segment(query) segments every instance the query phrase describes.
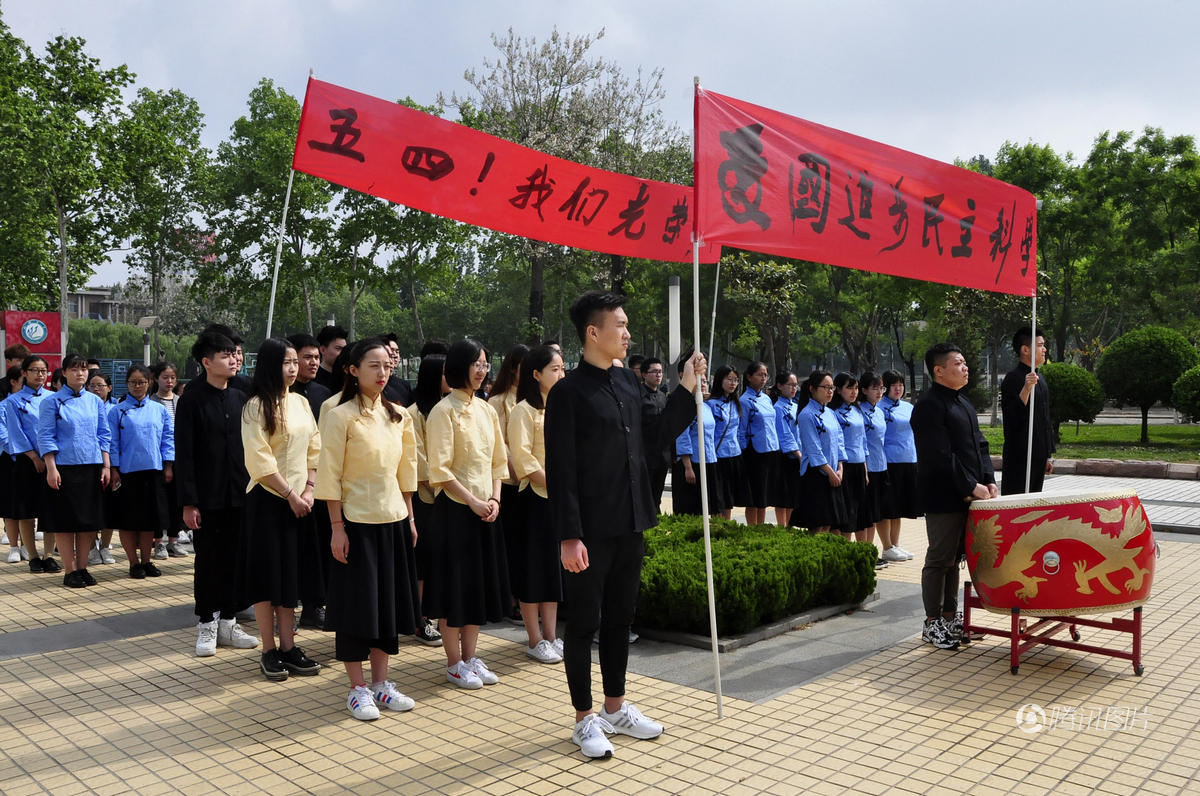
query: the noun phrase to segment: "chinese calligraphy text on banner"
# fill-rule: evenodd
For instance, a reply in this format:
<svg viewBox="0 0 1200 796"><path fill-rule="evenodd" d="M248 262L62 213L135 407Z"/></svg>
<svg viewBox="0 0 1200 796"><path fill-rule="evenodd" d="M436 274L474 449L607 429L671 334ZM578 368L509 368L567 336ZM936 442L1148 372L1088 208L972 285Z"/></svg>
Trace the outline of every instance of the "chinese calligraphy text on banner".
<svg viewBox="0 0 1200 796"><path fill-rule="evenodd" d="M1006 293L1033 295L1036 282L1036 200L1029 192L986 176L755 105L696 88L696 140L697 230L702 241L857 269Z"/></svg>
<svg viewBox="0 0 1200 796"><path fill-rule="evenodd" d="M310 78L303 108L292 168L352 189L466 223L550 243L632 257L679 262L693 260L690 235L693 192L690 187L639 179L552 157L497 137L391 102ZM719 246L710 246L701 251L701 260L714 263L719 257Z"/></svg>

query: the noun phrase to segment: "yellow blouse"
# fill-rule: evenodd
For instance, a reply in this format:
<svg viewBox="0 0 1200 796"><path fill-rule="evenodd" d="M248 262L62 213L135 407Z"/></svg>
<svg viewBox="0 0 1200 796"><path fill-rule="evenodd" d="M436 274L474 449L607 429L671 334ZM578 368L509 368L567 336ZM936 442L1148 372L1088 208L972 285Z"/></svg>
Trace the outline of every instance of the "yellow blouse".
<svg viewBox="0 0 1200 796"><path fill-rule="evenodd" d="M514 388L502 394L490 396L487 400L489 405L496 411L500 425L501 435L506 447L511 447L508 437L509 416L517 404L516 389ZM507 468L502 482L509 485L516 485L518 481L510 477Z"/></svg>
<svg viewBox="0 0 1200 796"><path fill-rule="evenodd" d="M429 485L428 462L425 446L425 430L426 418L421 413L416 404L406 407L413 421L413 428L416 446L417 462L417 475L418 485L417 494L420 500L431 506L434 501L434 493Z"/></svg>
<svg viewBox="0 0 1200 796"><path fill-rule="evenodd" d="M342 516L354 522L373 524L396 522L409 516L402 493L417 491L417 451L411 415L399 408L400 421L392 422L378 398L366 405L366 398L360 397L332 407L323 405L320 422L322 444L317 471L315 498L342 502Z"/></svg>
<svg viewBox="0 0 1200 796"><path fill-rule="evenodd" d="M308 401L301 395L289 392L284 397L276 416L276 429L274 434L268 435L264 427L261 400L255 396L246 403L242 413L241 428L245 465L250 477L246 492L272 474L279 473L297 494L303 492L306 485L308 470L316 468L321 447L321 439ZM276 496L283 496L263 482L263 487Z"/></svg>
<svg viewBox="0 0 1200 796"><path fill-rule="evenodd" d="M426 421L426 448L430 484L438 494L443 484L455 479L481 501L492 497L493 481L507 476L507 454L497 414L489 404L477 398L469 390L456 388L432 409Z"/></svg>
<svg viewBox="0 0 1200 796"><path fill-rule="evenodd" d="M545 410L532 407L527 401L521 400L509 414L508 429L509 452L512 460L514 469L520 479L520 491L531 485L535 493L544 499L548 497L546 487L531 483L528 476L536 471L545 469L546 454L544 440L544 426Z"/></svg>

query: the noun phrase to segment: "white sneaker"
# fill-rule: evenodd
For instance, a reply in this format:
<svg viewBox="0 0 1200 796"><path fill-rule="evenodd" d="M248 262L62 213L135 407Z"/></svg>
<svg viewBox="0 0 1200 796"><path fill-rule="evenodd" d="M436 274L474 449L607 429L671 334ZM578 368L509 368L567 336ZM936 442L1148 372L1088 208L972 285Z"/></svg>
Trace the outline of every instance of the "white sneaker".
<svg viewBox="0 0 1200 796"><path fill-rule="evenodd" d="M35 533L35 541L43 541L44 537L44 532L38 529Z"/></svg>
<svg viewBox="0 0 1200 796"><path fill-rule="evenodd" d="M478 657L474 657L465 662L480 680L484 685L493 685L499 682L498 678Z"/></svg>
<svg viewBox="0 0 1200 796"><path fill-rule="evenodd" d="M376 704L398 712L411 710L415 705L414 700L400 692L392 681L385 680L381 683L373 683L370 688Z"/></svg>
<svg viewBox="0 0 1200 796"><path fill-rule="evenodd" d="M30 555L27 549L24 545L21 545L19 549L20 557L21 561L30 561Z"/></svg>
<svg viewBox="0 0 1200 796"><path fill-rule="evenodd" d="M217 634L218 636L217 621L205 623L197 623L198 635L195 648L197 657L206 657L215 655L217 644Z"/></svg>
<svg viewBox="0 0 1200 796"><path fill-rule="evenodd" d="M614 732L614 728L610 725L600 716L594 713L589 713L584 719L575 723L571 739L581 750L585 757L606 759L611 757L614 749L605 734Z"/></svg>
<svg viewBox="0 0 1200 796"><path fill-rule="evenodd" d="M662 734L663 726L643 716L638 709L626 701L616 713L609 714L602 709L598 715L618 733L645 740L655 738Z"/></svg>
<svg viewBox="0 0 1200 796"><path fill-rule="evenodd" d="M892 562L898 562L907 560L902 552L896 547L894 546L883 551L881 557L887 561Z"/></svg>
<svg viewBox="0 0 1200 796"><path fill-rule="evenodd" d="M904 560L911 560L914 558L913 554L908 551L904 548L897 545L896 548L904 557Z"/></svg>
<svg viewBox="0 0 1200 796"><path fill-rule="evenodd" d="M470 666L464 661L460 661L446 669L446 679L450 682L462 688L473 690L482 688L483 682Z"/></svg>
<svg viewBox="0 0 1200 796"><path fill-rule="evenodd" d="M347 700L347 707L356 719L367 721L379 719L380 713L371 692L366 686L356 686L350 690Z"/></svg>
<svg viewBox="0 0 1200 796"><path fill-rule="evenodd" d="M222 619L218 621L217 640L218 646L233 647L239 649L251 649L259 646L259 640L245 633L235 619L226 620Z"/></svg>
<svg viewBox="0 0 1200 796"><path fill-rule="evenodd" d="M88 565L98 565L102 563L101 552L97 547L92 547L88 555Z"/></svg>
<svg viewBox="0 0 1200 796"><path fill-rule="evenodd" d="M22 561L22 557L21 550L17 547L11 547L7 557L7 563L18 563Z"/></svg>
<svg viewBox="0 0 1200 796"><path fill-rule="evenodd" d="M102 564L116 564L115 559L111 552L110 548L103 548L99 551Z"/></svg>
<svg viewBox="0 0 1200 796"><path fill-rule="evenodd" d="M191 536L189 532L184 530L178 532L177 538L177 542L181 544L190 544L191 540Z"/></svg>
<svg viewBox="0 0 1200 796"><path fill-rule="evenodd" d="M552 643L555 650L560 657L563 657L564 649L564 643L562 638L556 638Z"/></svg>
<svg viewBox="0 0 1200 796"><path fill-rule="evenodd" d="M153 559L162 560L167 560L169 557L165 542L158 542L155 546L152 556Z"/></svg>
<svg viewBox="0 0 1200 796"><path fill-rule="evenodd" d="M532 648L526 645L525 650L526 655L540 662L550 664L562 662L562 656L557 651L553 643L546 640L542 639Z"/></svg>

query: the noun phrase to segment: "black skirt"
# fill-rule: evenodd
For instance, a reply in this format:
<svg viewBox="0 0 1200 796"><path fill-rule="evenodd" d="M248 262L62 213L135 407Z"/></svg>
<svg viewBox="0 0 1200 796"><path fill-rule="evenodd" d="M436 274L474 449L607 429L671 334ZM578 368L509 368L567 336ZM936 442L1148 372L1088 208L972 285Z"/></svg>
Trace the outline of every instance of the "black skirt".
<svg viewBox="0 0 1200 796"><path fill-rule="evenodd" d="M521 560L521 580L512 581L513 591L520 602L529 603L558 602L562 599L562 569L558 534L552 525L548 501L537 494L531 486L520 493L520 499L524 504L524 528L518 553Z"/></svg>
<svg viewBox="0 0 1200 796"><path fill-rule="evenodd" d="M87 464L83 465L58 465L61 482L59 490L49 490L50 530L59 533L84 533L98 531L105 527L101 481L102 464Z"/></svg>
<svg viewBox="0 0 1200 796"><path fill-rule="evenodd" d="M790 507L795 505L798 501L800 489L800 460L792 455L787 455L780 453L778 459L769 496L773 507Z"/></svg>
<svg viewBox="0 0 1200 796"><path fill-rule="evenodd" d="M888 474L886 470L877 472L869 472L867 487L859 507L859 522L860 528L867 528L883 519L882 508L885 494L888 487Z"/></svg>
<svg viewBox="0 0 1200 796"><path fill-rule="evenodd" d="M788 525L812 529L825 526L840 527L844 521L845 512L841 488L831 486L826 474L819 467L811 467L801 476L800 497Z"/></svg>
<svg viewBox="0 0 1200 796"><path fill-rule="evenodd" d="M13 459L6 453L0 450L0 518L13 518L14 463Z"/></svg>
<svg viewBox="0 0 1200 796"><path fill-rule="evenodd" d="M433 511L432 504L425 503L415 492L412 497L413 516L418 532L418 537L415 552L415 562L416 578L424 581L424 573L430 568L430 559L429 552L432 542L424 536L432 530L431 523Z"/></svg>
<svg viewBox="0 0 1200 796"><path fill-rule="evenodd" d="M13 460L11 518L22 520L37 519L41 530L52 531L51 518L48 510L50 502L47 494L49 490L44 472L38 473L30 457L19 453Z"/></svg>
<svg viewBox="0 0 1200 796"><path fill-rule="evenodd" d="M682 461L677 459L672 466L672 498L673 514L701 515L701 485L698 478L695 483L687 484ZM726 507L721 500L720 476L716 462L707 462L705 466L708 482L708 512L710 516L721 513ZM699 465L694 461L692 467L694 473L699 476Z"/></svg>
<svg viewBox="0 0 1200 796"><path fill-rule="evenodd" d="M509 584L514 587L523 580L523 569L525 565L522 555L523 539L525 532L525 519L526 503L522 497L518 485L501 483L501 514L506 556L505 555Z"/></svg>
<svg viewBox="0 0 1200 796"><path fill-rule="evenodd" d="M743 480L742 456L740 454L732 457L718 458L717 463L718 483L720 491L720 500L724 510L729 510L737 505L737 495L739 487Z"/></svg>
<svg viewBox="0 0 1200 796"><path fill-rule="evenodd" d="M171 482L165 483L164 488L166 499L166 521L162 529L156 532L156 538L160 538L163 530L168 538L176 537L179 531L184 527L182 521L182 508L178 503L178 492L174 478Z"/></svg>
<svg viewBox="0 0 1200 796"><path fill-rule="evenodd" d="M743 477L735 505L750 508L765 508L770 506L771 491L780 455L778 451L761 453L749 448L742 453L742 469Z"/></svg>
<svg viewBox="0 0 1200 796"><path fill-rule="evenodd" d="M861 506L865 498L867 489L867 472L865 463L843 462L843 478L841 488L844 507L844 520L838 529L844 532L853 532L862 530L872 523L860 524Z"/></svg>
<svg viewBox="0 0 1200 796"><path fill-rule="evenodd" d="M343 525L349 541L347 563L333 562L326 602L326 629L361 639L388 639L413 633L419 611L410 532L406 523L363 524L345 520Z"/></svg>
<svg viewBox="0 0 1200 796"><path fill-rule="evenodd" d="M510 588L502 520L487 524L467 506L454 501L442 492L435 500L431 522L423 537L430 541L430 568L424 573L423 614L431 618L444 618L449 626L481 625L503 619L510 610Z"/></svg>
<svg viewBox="0 0 1200 796"><path fill-rule="evenodd" d="M888 463L888 485L883 502L882 513L884 519L905 518L915 519L923 515L919 507L917 481L917 465L913 463Z"/></svg>
<svg viewBox="0 0 1200 796"><path fill-rule="evenodd" d="M126 531L159 533L166 527L168 519L166 488L162 470L145 470L121 474L121 487L114 492L110 491L114 499L114 513L108 517L110 527Z"/></svg>
<svg viewBox="0 0 1200 796"><path fill-rule="evenodd" d="M304 592L314 584L301 584L301 548L309 547L308 556L316 554L316 541L312 523L303 523L295 516L286 500L272 494L258 484L246 496L243 513L244 523L239 539L240 551L236 566L236 582L240 587L238 604L245 605L267 602L276 607L296 608Z"/></svg>

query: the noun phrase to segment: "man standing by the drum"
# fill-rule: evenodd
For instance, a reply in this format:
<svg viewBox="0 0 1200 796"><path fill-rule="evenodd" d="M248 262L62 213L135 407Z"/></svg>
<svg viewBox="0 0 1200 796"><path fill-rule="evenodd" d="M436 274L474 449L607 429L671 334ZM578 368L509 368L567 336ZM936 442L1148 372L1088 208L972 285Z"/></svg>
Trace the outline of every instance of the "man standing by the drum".
<svg viewBox="0 0 1200 796"><path fill-rule="evenodd" d="M925 353L925 366L936 383L917 401L911 420L917 452L918 489L921 509L925 512L928 546L921 581L923 603L926 616L921 639L941 649L954 649L969 640L962 631L961 613L957 613L958 561L962 551L969 503L974 499L987 499L998 495L988 444L979 429L976 410L960 391L968 385L969 369L960 348L950 343L937 343Z"/></svg>
<svg viewBox="0 0 1200 796"><path fill-rule="evenodd" d="M642 531L657 523L642 436L641 385L629 370L612 363L624 359L629 339L623 296L603 291L588 291L573 303L569 314L582 342L583 360L549 392L545 414L546 474L551 521L560 538L564 598L567 603L563 657L575 718L572 740L588 758L608 758L613 750L605 735L615 732L641 739L656 738L664 729L624 700L630 628L636 607L644 549ZM677 438L695 415L692 392L704 371L703 357L696 353L686 364L679 386L670 395L661 417L660 440ZM598 628L604 700L600 714L592 713L591 670L591 641Z"/></svg>
<svg viewBox="0 0 1200 796"><path fill-rule="evenodd" d="M1041 492L1045 475L1054 471L1050 457L1055 448L1049 402L1049 391L1045 378L1033 371L1031 366L1032 330L1028 325L1020 329L1014 334L1012 346L1019 359L1018 365L1004 377L1000 387L1004 429L1004 442L1002 456L1001 495L1025 493L1025 477L1027 462L1030 395L1034 397L1033 418L1033 440L1029 492ZM1037 368L1045 364L1047 350L1043 336L1036 337Z"/></svg>

